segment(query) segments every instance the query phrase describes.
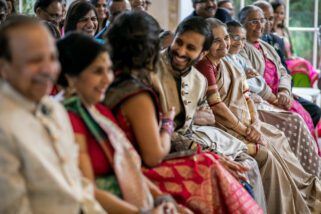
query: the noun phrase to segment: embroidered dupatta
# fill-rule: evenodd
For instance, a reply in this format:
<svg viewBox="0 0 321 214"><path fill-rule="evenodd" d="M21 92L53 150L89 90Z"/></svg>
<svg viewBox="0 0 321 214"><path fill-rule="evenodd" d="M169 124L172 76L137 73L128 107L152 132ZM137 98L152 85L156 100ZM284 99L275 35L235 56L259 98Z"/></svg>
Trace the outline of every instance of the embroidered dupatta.
<svg viewBox="0 0 321 214"><path fill-rule="evenodd" d="M141 172L141 160L135 150L125 136L121 129L94 108L89 109L83 106L79 98L77 97L73 97L65 102L65 106L68 110L73 112L81 117L89 130L93 135L110 161L115 173L124 199L128 202L140 208L148 208L153 207L153 201L152 196ZM109 143L107 143L109 138Z"/></svg>

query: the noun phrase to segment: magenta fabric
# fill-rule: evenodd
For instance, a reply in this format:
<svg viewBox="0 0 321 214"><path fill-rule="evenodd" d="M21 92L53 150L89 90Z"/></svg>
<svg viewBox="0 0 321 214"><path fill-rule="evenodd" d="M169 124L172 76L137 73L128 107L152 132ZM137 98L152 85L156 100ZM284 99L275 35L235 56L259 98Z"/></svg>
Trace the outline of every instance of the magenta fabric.
<svg viewBox="0 0 321 214"><path fill-rule="evenodd" d="M309 61L305 59L301 58L293 58L295 59L290 59L286 60L286 64L292 75L295 74L299 73L304 74L309 78L311 86L312 87L314 83L318 78L319 75L318 74L313 67Z"/></svg>

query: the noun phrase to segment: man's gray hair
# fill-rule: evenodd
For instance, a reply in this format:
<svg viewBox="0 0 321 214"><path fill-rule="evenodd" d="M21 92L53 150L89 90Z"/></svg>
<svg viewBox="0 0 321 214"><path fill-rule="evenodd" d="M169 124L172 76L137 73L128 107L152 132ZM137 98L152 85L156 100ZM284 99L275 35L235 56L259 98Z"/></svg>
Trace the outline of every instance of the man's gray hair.
<svg viewBox="0 0 321 214"><path fill-rule="evenodd" d="M247 6L246 6L239 12L238 17L239 20L242 25L244 26L247 20L247 18L251 12L252 13L254 11L258 11L263 14L263 11L258 7L253 5L249 5Z"/></svg>

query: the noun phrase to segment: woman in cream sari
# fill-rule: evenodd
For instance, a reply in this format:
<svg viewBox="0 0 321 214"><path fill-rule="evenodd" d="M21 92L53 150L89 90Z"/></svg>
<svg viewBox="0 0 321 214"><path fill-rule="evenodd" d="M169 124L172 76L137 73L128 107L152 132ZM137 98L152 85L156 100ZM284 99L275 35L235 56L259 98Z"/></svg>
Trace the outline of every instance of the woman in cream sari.
<svg viewBox="0 0 321 214"><path fill-rule="evenodd" d="M294 100L291 95L291 76L288 75L286 70L282 64L278 55L274 48L265 42L260 40L266 20L264 17L263 11L258 7L254 6L246 6L241 10L239 15L240 21L246 29L246 35L247 41L243 49L240 54L251 62L253 67L265 80L264 89L259 94L262 98L272 104L274 104L285 110L298 113L305 121L313 137L315 137L315 133L313 123L309 113L305 111L301 104Z"/></svg>
<svg viewBox="0 0 321 214"><path fill-rule="evenodd" d="M209 85L207 95L209 103L216 117L217 122L220 127L233 135L246 142L252 142L260 145L258 151L266 149L272 152L285 174L283 178L282 184L276 195L273 189L273 184L267 182L274 180L270 169L261 169L262 177L267 201L268 213L307 213L312 212L319 213L321 210L321 187L318 178L306 173L290 148L286 138L282 132L270 125L260 121L253 102L248 94L249 91L245 76L233 67L223 58L227 55L230 41L225 25L217 20L213 19L208 20L212 27L214 37L214 41L208 55L197 64L197 68L206 76Z"/></svg>
<svg viewBox="0 0 321 214"><path fill-rule="evenodd" d="M296 113L284 110L270 104L262 99L258 94L263 90L265 82L264 78L257 74L251 76L250 72L254 70L251 66L251 63L247 61L244 57L238 54L242 50L245 39L245 30L240 23L235 21L227 23L231 44L229 50L229 54L224 58L245 75L246 74L248 78L247 80L251 93L251 97L255 103L255 106L261 120L274 126L283 131L289 142L292 150L298 158L304 169L309 173L321 177L321 159L319 156L315 141L309 131L303 119Z"/></svg>

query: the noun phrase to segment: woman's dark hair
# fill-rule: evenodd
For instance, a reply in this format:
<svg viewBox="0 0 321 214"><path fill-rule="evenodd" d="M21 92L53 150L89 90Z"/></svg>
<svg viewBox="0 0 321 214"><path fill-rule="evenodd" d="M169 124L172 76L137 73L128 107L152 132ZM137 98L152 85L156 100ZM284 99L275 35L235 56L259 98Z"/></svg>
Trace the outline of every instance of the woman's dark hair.
<svg viewBox="0 0 321 214"><path fill-rule="evenodd" d="M212 44L213 40L212 30L210 26L206 21L204 18L196 16L192 17L190 17L183 20L178 26L175 32L175 36L179 34L182 34L186 32L195 32L200 34L204 36L205 38L205 40L203 46L203 51L205 51L209 50Z"/></svg>
<svg viewBox="0 0 321 214"><path fill-rule="evenodd" d="M111 26L106 35L113 51L112 58L115 70L121 70L125 72L132 69L153 69L158 59L160 47L160 40L158 36L160 32L160 28L158 22L151 16L145 12L140 11L138 12L125 12L118 16Z"/></svg>
<svg viewBox="0 0 321 214"><path fill-rule="evenodd" d="M86 0L75 0L69 7L66 15L65 26L65 32L72 31L76 30L77 23L78 23L80 19L84 17L86 14L92 10L93 10L98 20L98 17L95 6L94 6L89 2Z"/></svg>
<svg viewBox="0 0 321 214"><path fill-rule="evenodd" d="M233 21L230 21L226 23L228 33L229 31L230 33L232 29L237 28L243 28L243 26L240 22L236 20L231 20Z"/></svg>
<svg viewBox="0 0 321 214"><path fill-rule="evenodd" d="M106 52L110 52L109 45L103 45L99 43L93 38L87 35L83 34L79 32L71 32L66 34L63 38L57 41L57 48L59 52L59 60L61 64L61 73L58 79L58 84L64 87L69 86L65 78L65 75L74 76L79 76L101 53Z"/></svg>

